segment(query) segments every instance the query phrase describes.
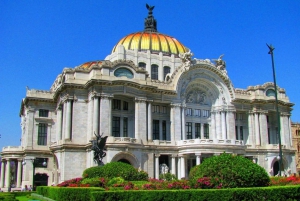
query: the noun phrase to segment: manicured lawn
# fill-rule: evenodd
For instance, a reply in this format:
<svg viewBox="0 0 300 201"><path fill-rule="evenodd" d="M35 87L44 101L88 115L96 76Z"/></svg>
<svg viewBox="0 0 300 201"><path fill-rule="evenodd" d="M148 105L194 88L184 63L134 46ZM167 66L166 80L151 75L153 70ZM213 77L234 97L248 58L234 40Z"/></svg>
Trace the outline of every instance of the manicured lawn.
<svg viewBox="0 0 300 201"><path fill-rule="evenodd" d="M39 201L41 200L37 200L30 197L29 198L26 196L17 196L16 199L20 201Z"/></svg>

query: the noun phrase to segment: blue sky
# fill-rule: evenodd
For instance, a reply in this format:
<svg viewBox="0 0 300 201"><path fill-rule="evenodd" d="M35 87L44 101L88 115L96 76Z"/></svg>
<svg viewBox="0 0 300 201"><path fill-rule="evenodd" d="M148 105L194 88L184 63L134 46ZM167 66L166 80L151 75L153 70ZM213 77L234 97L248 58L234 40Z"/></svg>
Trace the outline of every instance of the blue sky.
<svg viewBox="0 0 300 201"><path fill-rule="evenodd" d="M300 14L300 1L258 0L245 1L239 0L168 1L138 0L132 1L61 1L57 0L47 1L43 0L37 1L21 1L1 0L0 5L0 61L1 65L0 82L0 135L0 148L10 145L15 146L20 145L21 131L19 113L21 101L25 96L27 86L36 89L49 90L57 75L66 67L73 67L89 61L102 60L110 53L114 45L124 36L130 33L143 30L144 20L147 16L146 3L155 6L154 15L158 23L158 31L174 37L192 50L195 58L204 59L216 59L222 54L226 55L222 58L226 61L228 74L235 88L246 88L251 85L260 85L266 82L273 82L271 60L266 43L271 43L275 47L274 54L277 82L280 87L285 88L291 102L295 104L292 114L292 121L300 122L299 65L297 61L300 54L300 28L299 24Z"/></svg>

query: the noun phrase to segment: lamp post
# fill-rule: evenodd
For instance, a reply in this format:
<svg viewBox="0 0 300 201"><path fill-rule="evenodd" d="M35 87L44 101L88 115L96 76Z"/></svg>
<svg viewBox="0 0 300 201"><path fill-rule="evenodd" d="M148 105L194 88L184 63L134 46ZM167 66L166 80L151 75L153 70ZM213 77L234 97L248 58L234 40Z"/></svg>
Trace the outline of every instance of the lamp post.
<svg viewBox="0 0 300 201"><path fill-rule="evenodd" d="M272 65L273 75L274 84L275 92L275 100L276 110L277 118L278 130L278 134L279 152L279 176L281 176L281 169L283 165L282 162L282 152L281 139L281 135L280 133L281 129L280 122L280 118L278 106L277 90L276 79L275 69L274 64L273 51L275 48L270 44L269 46L267 43L269 50L268 54L271 54Z"/></svg>
<svg viewBox="0 0 300 201"><path fill-rule="evenodd" d="M37 163L38 159L37 158L33 158L27 159L24 158L22 164L22 165L26 165L26 160L30 160L31 161L33 166L32 181L32 189L34 192L35 188L35 180L34 178L35 174L35 170ZM44 158L44 163L43 161L42 166L46 167L47 165L47 163Z"/></svg>

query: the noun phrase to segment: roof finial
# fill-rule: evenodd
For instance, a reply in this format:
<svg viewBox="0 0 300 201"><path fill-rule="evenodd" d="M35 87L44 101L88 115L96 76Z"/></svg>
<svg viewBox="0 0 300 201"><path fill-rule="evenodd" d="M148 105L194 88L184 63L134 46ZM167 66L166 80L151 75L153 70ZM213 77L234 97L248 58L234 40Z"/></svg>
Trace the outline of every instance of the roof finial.
<svg viewBox="0 0 300 201"><path fill-rule="evenodd" d="M150 6L147 4L146 3L146 7L148 10L148 16L149 17L145 18L145 31L156 32L157 32L157 23L153 16L152 17L152 12L154 8L154 6Z"/></svg>

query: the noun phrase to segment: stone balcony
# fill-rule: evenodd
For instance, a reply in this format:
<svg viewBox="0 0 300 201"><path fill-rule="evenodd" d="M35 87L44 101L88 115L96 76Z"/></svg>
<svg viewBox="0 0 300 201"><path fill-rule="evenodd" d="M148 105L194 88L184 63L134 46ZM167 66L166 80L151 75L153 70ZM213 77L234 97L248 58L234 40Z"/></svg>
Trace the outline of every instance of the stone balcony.
<svg viewBox="0 0 300 201"><path fill-rule="evenodd" d="M7 146L2 148L2 152L18 152L23 151L23 147L21 146Z"/></svg>
<svg viewBox="0 0 300 201"><path fill-rule="evenodd" d="M183 140L177 141L177 145L179 146L186 145L232 145L243 146L244 144L245 143L241 140L236 140L224 139L226 140L220 139L189 139L187 140Z"/></svg>

